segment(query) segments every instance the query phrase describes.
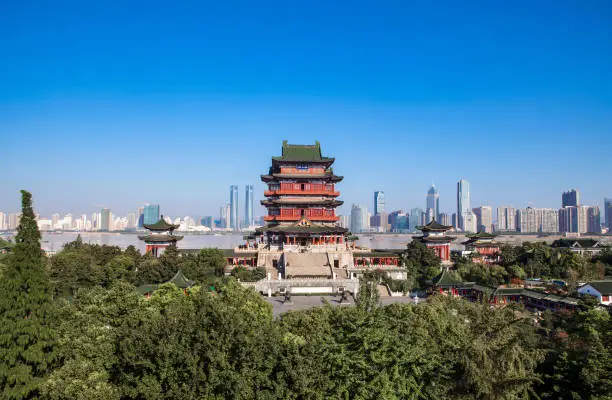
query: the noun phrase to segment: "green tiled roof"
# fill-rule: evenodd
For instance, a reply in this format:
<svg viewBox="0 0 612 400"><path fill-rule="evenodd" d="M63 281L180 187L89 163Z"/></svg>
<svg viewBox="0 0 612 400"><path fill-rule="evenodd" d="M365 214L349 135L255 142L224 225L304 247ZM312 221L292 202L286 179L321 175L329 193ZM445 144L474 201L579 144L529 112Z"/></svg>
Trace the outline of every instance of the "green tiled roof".
<svg viewBox="0 0 612 400"><path fill-rule="evenodd" d="M188 280L180 269L171 279L166 282L162 283L162 284L166 283L173 283L179 288L183 289L188 288L194 285L196 281ZM161 284L145 284L140 286L135 290L139 293L143 295L145 294L154 292Z"/></svg>
<svg viewBox="0 0 612 400"><path fill-rule="evenodd" d="M442 272L436 277L433 280L435 286L444 287L456 286L460 286L461 282L458 281L452 277L449 271L445 268L444 268Z"/></svg>
<svg viewBox="0 0 612 400"><path fill-rule="evenodd" d="M156 235L150 235L138 236L139 239L144 241L147 243L157 243L174 242L179 241L183 239L183 236L173 235L162 234L158 234Z"/></svg>
<svg viewBox="0 0 612 400"><path fill-rule="evenodd" d="M189 279L183 274L181 270L178 270L174 277L167 282L168 283L174 283L177 287L182 288L187 288L193 286L196 282Z"/></svg>
<svg viewBox="0 0 612 400"><path fill-rule="evenodd" d="M424 231L446 231L452 229L452 227L450 226L446 226L439 223L434 218L430 223L424 226L419 226L415 227L419 230Z"/></svg>
<svg viewBox="0 0 612 400"><path fill-rule="evenodd" d="M170 224L165 221L162 216L159 221L153 224L148 224L150 225L143 224L143 228L153 231L165 231L177 229L179 225Z"/></svg>
<svg viewBox="0 0 612 400"><path fill-rule="evenodd" d="M482 231L475 234L472 234L466 235L466 237L471 238L477 239L486 238L495 238L497 235L491 233L483 232Z"/></svg>
<svg viewBox="0 0 612 400"><path fill-rule="evenodd" d="M279 161L308 162L320 162L333 161L333 158L323 157L321 151L320 142L316 141L314 145L297 145L289 144L285 139L282 146L282 157L273 157L273 160Z"/></svg>
<svg viewBox="0 0 612 400"><path fill-rule="evenodd" d="M499 288L495 290L494 295L508 296L511 295L522 295L523 293L523 288Z"/></svg>

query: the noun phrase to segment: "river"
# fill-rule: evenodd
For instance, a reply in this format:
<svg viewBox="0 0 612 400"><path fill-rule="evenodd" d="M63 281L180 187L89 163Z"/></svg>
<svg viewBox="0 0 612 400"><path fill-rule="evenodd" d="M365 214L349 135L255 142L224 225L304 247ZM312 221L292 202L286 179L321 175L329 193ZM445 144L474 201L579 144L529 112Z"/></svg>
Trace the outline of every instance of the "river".
<svg viewBox="0 0 612 400"><path fill-rule="evenodd" d="M243 234L200 234L192 235L186 234L182 240L178 242L178 247L183 249L204 248L211 248L230 249L240 244L244 244ZM145 247L143 242L138 239L138 233L122 233L80 232L83 242L94 244L116 245L124 249L132 244L139 250L144 251ZM412 235L404 234L393 235L388 234L361 236L356 243L359 246L369 247L375 249L403 249L411 239ZM75 240L79 233L75 232L43 232L42 237L42 249L49 251L60 251L65 244Z"/></svg>
<svg viewBox="0 0 612 400"><path fill-rule="evenodd" d="M234 234L186 234L182 240L178 242L178 247L183 249L210 248L231 249L236 246L244 243L242 232ZM145 250L144 243L137 238L144 233L124 233L80 232L82 239L85 243L113 245L125 248L132 244L141 251ZM413 234L360 234L356 244L360 246L375 249L404 249L412 239ZM60 251L64 244L75 240L79 232L42 232L42 246L43 250ZM496 237L497 242L518 245L525 241L544 241L548 243L561 237L560 235L541 237L537 235L506 235ZM467 239L464 235L459 235L451 244L451 250L461 250L465 247L461 243ZM610 237L592 236L583 236L600 240L605 244L610 245Z"/></svg>

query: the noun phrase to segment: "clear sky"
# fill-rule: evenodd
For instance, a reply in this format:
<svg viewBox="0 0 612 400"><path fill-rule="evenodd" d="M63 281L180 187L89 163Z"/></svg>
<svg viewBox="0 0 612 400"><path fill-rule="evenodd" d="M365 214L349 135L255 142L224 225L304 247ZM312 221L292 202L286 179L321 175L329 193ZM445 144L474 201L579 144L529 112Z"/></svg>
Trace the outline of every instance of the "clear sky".
<svg viewBox="0 0 612 400"><path fill-rule="evenodd" d="M229 184L241 185L255 183L256 201L263 196L259 175L266 172L272 156L280 154L282 139L299 144L320 140L325 154L336 157L335 173L346 176L340 186L345 212L352 202L372 208L374 190L385 190L387 209L424 207L426 191L433 181L440 190L442 212L456 209L456 182L463 177L472 183L472 204L559 207L562 190L577 187L585 204L602 204L604 196L612 196L612 2L607 0L425 1L173 1L4 1L0 7L0 211L17 211L21 187L33 192L36 207L44 216L54 212L89 213L107 205L118 215L132 211L144 202L159 203L163 213L171 215L214 215L229 199Z"/></svg>

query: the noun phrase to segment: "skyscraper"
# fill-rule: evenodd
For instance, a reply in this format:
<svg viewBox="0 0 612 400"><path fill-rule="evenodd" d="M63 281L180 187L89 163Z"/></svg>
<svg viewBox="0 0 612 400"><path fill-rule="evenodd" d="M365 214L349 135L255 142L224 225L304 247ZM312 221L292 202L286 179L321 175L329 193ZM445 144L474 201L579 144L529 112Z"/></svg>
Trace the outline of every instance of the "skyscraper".
<svg viewBox="0 0 612 400"><path fill-rule="evenodd" d="M516 210L516 226L519 231L523 233L554 233L559 232L559 212L554 209L537 208L527 207L529 208Z"/></svg>
<svg viewBox="0 0 612 400"><path fill-rule="evenodd" d="M439 220L440 209L439 208L439 192L437 188L432 184L431 188L428 190L426 200L426 210L433 209L433 215L436 220Z"/></svg>
<svg viewBox="0 0 612 400"><path fill-rule="evenodd" d="M8 216L8 230L15 230L19 226L20 222L21 215L16 213L10 213Z"/></svg>
<svg viewBox="0 0 612 400"><path fill-rule="evenodd" d="M503 232L512 232L516 231L516 209L513 207L503 206L497 207L497 230Z"/></svg>
<svg viewBox="0 0 612 400"><path fill-rule="evenodd" d="M470 183L462 178L457 184L457 220L458 228L466 232L474 232L477 230L476 221L476 217L473 213L470 204Z"/></svg>
<svg viewBox="0 0 612 400"><path fill-rule="evenodd" d="M588 221L589 207L585 206L566 206L558 210L559 218L559 224L560 232L581 233L587 233L589 226Z"/></svg>
<svg viewBox="0 0 612 400"><path fill-rule="evenodd" d="M477 216L476 217L477 232L483 232L492 233L492 206L482 206L473 209L473 213Z"/></svg>
<svg viewBox="0 0 612 400"><path fill-rule="evenodd" d="M201 225L209 228L212 229L214 228L213 223L213 217L211 216L203 216L200 221Z"/></svg>
<svg viewBox="0 0 612 400"><path fill-rule="evenodd" d="M605 219L606 225L610 231L611 229L612 231L612 198L605 198L604 201Z"/></svg>
<svg viewBox="0 0 612 400"><path fill-rule="evenodd" d="M450 216L446 213L440 213L439 216L439 220L438 222L443 225L449 226L453 226L451 224L451 216Z"/></svg>
<svg viewBox="0 0 612 400"><path fill-rule="evenodd" d="M137 213L138 218L137 227L139 228L143 228L144 218L144 207L139 207Z"/></svg>
<svg viewBox="0 0 612 400"><path fill-rule="evenodd" d="M562 197L562 207L575 207L580 206L580 200L579 191L576 189L570 189L569 191L565 192L563 192Z"/></svg>
<svg viewBox="0 0 612 400"><path fill-rule="evenodd" d="M138 216L137 214L132 212L127 214L127 228L130 229L134 229L137 227L138 223Z"/></svg>
<svg viewBox="0 0 612 400"><path fill-rule="evenodd" d="M463 213L471 211L470 200L470 185L468 181L461 179L457 184L457 214L459 218Z"/></svg>
<svg viewBox="0 0 612 400"><path fill-rule="evenodd" d="M592 233L601 233L601 225L600 210L598 206L589 206L587 209L587 232Z"/></svg>
<svg viewBox="0 0 612 400"><path fill-rule="evenodd" d="M382 191L375 191L374 194L374 215L376 215L384 213L385 209L385 203L384 192Z"/></svg>
<svg viewBox="0 0 612 400"><path fill-rule="evenodd" d="M59 224L60 218L60 214L58 213L53 213L51 217L52 223L52 229L61 229L61 227Z"/></svg>
<svg viewBox="0 0 612 400"><path fill-rule="evenodd" d="M351 226L350 225L350 215L341 215L340 217L339 226L350 230Z"/></svg>
<svg viewBox="0 0 612 400"><path fill-rule="evenodd" d="M421 216L423 213L422 209L418 208L414 208L410 210L408 218L408 222L409 228L408 228L411 232L415 232L417 227L418 226L423 225L421 222Z"/></svg>
<svg viewBox="0 0 612 400"><path fill-rule="evenodd" d="M245 214L244 219L245 223L244 224L247 228L254 224L253 209L253 185L245 185Z"/></svg>
<svg viewBox="0 0 612 400"><path fill-rule="evenodd" d="M143 215L143 224L147 225L151 225L154 224L160 220L160 209L159 205L147 204L144 206Z"/></svg>
<svg viewBox="0 0 612 400"><path fill-rule="evenodd" d="M7 229L7 225L6 214L2 212L0 212L0 230L5 230Z"/></svg>
<svg viewBox="0 0 612 400"><path fill-rule="evenodd" d="M234 230L238 230L239 228L238 200L238 185L231 185L230 188L230 225L229 227Z"/></svg>
<svg viewBox="0 0 612 400"><path fill-rule="evenodd" d="M100 219L99 228L100 231L108 231L110 230L111 220L111 210L107 208L103 208L101 211L101 215Z"/></svg>
<svg viewBox="0 0 612 400"><path fill-rule="evenodd" d="M357 204L353 204L351 211L351 232L355 234L363 231L364 230L369 228L369 217L368 213L367 208L361 206Z"/></svg>

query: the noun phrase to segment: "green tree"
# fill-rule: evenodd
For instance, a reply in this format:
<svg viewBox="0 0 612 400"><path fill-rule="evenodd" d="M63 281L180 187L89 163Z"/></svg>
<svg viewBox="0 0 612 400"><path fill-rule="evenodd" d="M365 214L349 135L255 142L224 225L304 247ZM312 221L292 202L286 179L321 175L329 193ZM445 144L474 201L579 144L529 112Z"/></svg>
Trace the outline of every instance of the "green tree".
<svg viewBox="0 0 612 400"><path fill-rule="evenodd" d="M255 282L260 280L266 277L266 269L262 267L259 267L255 269L248 269L243 266L239 266L232 269L231 275L243 282Z"/></svg>
<svg viewBox="0 0 612 400"><path fill-rule="evenodd" d="M64 250L81 250L85 247L80 234L78 234L76 239L73 241L65 244L63 247Z"/></svg>
<svg viewBox="0 0 612 400"><path fill-rule="evenodd" d="M125 249L124 254L128 256L134 260L135 265L137 265L140 261L142 256L140 252L136 248L135 246L131 245Z"/></svg>
<svg viewBox="0 0 612 400"><path fill-rule="evenodd" d="M22 190L22 214L16 237L16 244L0 285L0 359L0 386L3 398L14 399L38 398L40 386L51 369L56 358L55 337L52 329L54 305L52 301L51 288L45 272L39 232L32 207L31 193Z"/></svg>
<svg viewBox="0 0 612 400"><path fill-rule="evenodd" d="M612 392L612 336L612 319L607 311L596 308L594 304L582 303L585 309L561 318L556 318L548 324L556 333L551 340L544 343L549 351L547 361L540 366L540 370L545 379L537 389L542 399L592 399L597 400L609 399Z"/></svg>
<svg viewBox="0 0 612 400"><path fill-rule="evenodd" d="M171 244L165 249L163 253L159 258L159 260L163 268L162 271L163 275L162 282L171 279L181 267L181 261L179 253L177 248L175 244Z"/></svg>
<svg viewBox="0 0 612 400"><path fill-rule="evenodd" d="M434 250L429 248L419 241L413 239L407 246L406 250L403 255L402 260L406 265L409 264L426 267L439 267L441 263L440 258L436 254Z"/></svg>
<svg viewBox="0 0 612 400"><path fill-rule="evenodd" d="M85 248L77 249L71 245L52 257L49 264L49 273L56 295L63 296L70 296L75 294L78 289L83 288L90 288L100 284L104 278L104 274L102 268L96 264L92 255Z"/></svg>
<svg viewBox="0 0 612 400"><path fill-rule="evenodd" d="M201 249L197 256L184 256L183 269L184 274L191 279L201 283L211 283L217 281L217 278L224 276L224 268L227 264L227 262L223 251L215 248L208 248L206 249Z"/></svg>
<svg viewBox="0 0 612 400"><path fill-rule="evenodd" d="M359 291L357 297L357 304L359 308L368 312L372 311L379 305L380 299L380 294L378 288L379 280L377 274L366 270L360 279Z"/></svg>
<svg viewBox="0 0 612 400"><path fill-rule="evenodd" d="M402 264L406 268L407 276L407 280L413 288L416 287L424 288L430 285L433 278L440 273L440 269L441 261L433 249L428 248L421 242L414 240L407 245L406 251L402 254L401 259Z"/></svg>
<svg viewBox="0 0 612 400"><path fill-rule="evenodd" d="M103 268L104 274L104 286L109 287L116 281L121 280L128 282L134 281L135 277L135 262L133 258L125 254L121 254L110 260Z"/></svg>
<svg viewBox="0 0 612 400"><path fill-rule="evenodd" d="M136 278L135 280L137 285L148 284L161 283L166 280L166 273L164 267L159 260L151 254L147 252L142 258L138 266L138 269L136 273Z"/></svg>

